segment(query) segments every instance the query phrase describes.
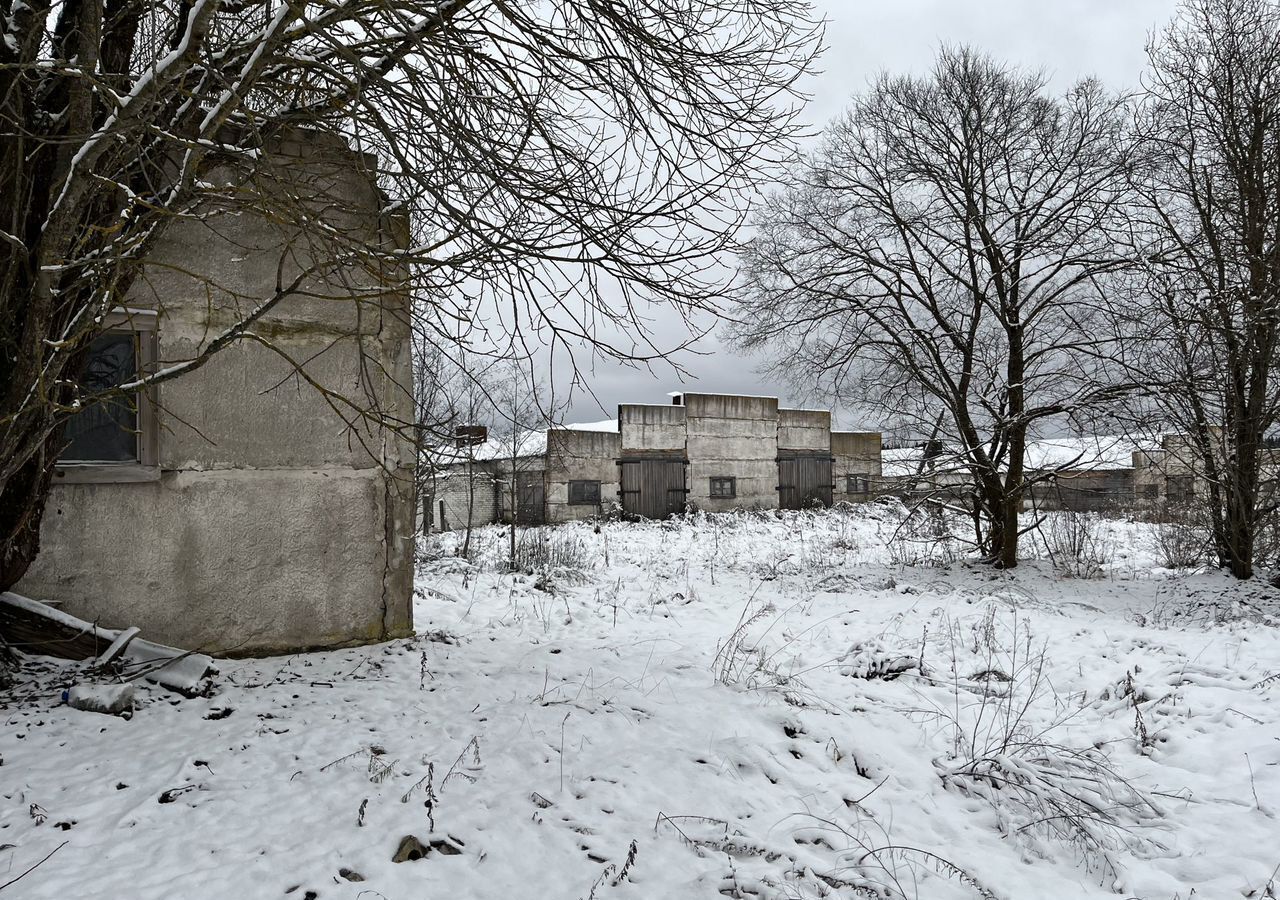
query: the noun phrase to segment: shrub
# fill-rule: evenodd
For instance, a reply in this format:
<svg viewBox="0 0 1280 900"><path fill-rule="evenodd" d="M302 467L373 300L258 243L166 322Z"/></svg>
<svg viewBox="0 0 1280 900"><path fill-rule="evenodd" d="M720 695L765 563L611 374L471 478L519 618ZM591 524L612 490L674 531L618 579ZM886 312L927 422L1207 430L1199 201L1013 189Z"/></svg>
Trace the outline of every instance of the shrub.
<svg viewBox="0 0 1280 900"><path fill-rule="evenodd" d="M762 639L751 636L751 629L758 623L775 613L776 609L771 603L763 602L757 605L753 595L745 605L737 623L727 638L718 644L712 664L713 674L719 683L729 686L741 684L753 687L757 677L765 668L768 656L762 644Z"/></svg>
<svg viewBox="0 0 1280 900"><path fill-rule="evenodd" d="M594 555L580 535L551 528L541 527L526 530L518 535L512 568L529 574L561 571L584 572L594 564Z"/></svg>
<svg viewBox="0 0 1280 900"><path fill-rule="evenodd" d="M994 808L1001 833L1024 840L1051 839L1072 845L1086 865L1108 880L1118 875L1114 856L1121 849L1136 851L1151 842L1136 835L1136 828L1161 814L1149 798L1112 768L1105 750L1099 746L1070 747L1052 736L1071 718L1047 679L1045 648L1035 649L1029 629L1019 633L1016 618L1011 628L1001 628L989 617L978 642L977 672L963 678L955 669L958 649L953 642L953 709L935 713L946 724L952 744L951 753L934 761L939 776L947 787L984 800ZM1049 722L1037 721L1036 708L1051 705L1057 711Z"/></svg>
<svg viewBox="0 0 1280 900"><path fill-rule="evenodd" d="M1063 511L1047 513L1040 522L1039 529L1054 568L1063 576L1077 578L1100 578L1114 558L1114 544L1104 533L1104 524L1098 514L1089 512Z"/></svg>
<svg viewBox="0 0 1280 900"><path fill-rule="evenodd" d="M1202 565L1206 560L1209 547L1209 537L1206 529L1192 523L1165 518L1153 524L1153 534L1161 565L1170 569L1193 568Z"/></svg>
<svg viewBox="0 0 1280 900"><path fill-rule="evenodd" d="M913 507L898 504L902 511L898 520L885 540L891 563L900 568L921 565L942 567L954 563L962 554L965 546L959 537L954 517L941 503L927 502Z"/></svg>
<svg viewBox="0 0 1280 900"><path fill-rule="evenodd" d="M557 580L572 583L584 581L587 573L599 565L600 551L589 538L584 528L572 525L518 528L513 559L510 541L510 526L490 526L474 530L465 562L470 569L479 572L516 572L535 577L539 586L548 586ZM432 571L442 571L447 559L431 564Z"/></svg>

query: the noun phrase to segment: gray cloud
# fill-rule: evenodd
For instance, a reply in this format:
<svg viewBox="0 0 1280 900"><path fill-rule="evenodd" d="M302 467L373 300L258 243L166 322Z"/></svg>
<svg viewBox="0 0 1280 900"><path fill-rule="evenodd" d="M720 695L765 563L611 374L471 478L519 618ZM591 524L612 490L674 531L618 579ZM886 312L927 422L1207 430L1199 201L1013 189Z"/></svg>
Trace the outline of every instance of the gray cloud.
<svg viewBox="0 0 1280 900"><path fill-rule="evenodd" d="M803 85L812 98L804 117L815 131L842 111L850 99L881 71L922 73L929 68L939 44L969 44L1016 65L1044 70L1058 91L1083 77L1095 77L1119 92L1137 88L1145 60L1144 49L1150 35L1173 16L1177 0L1056 0L1050 4L1023 0L879 0L816 0L819 11L828 17L828 48L819 71ZM678 361L690 374L683 384L669 367L655 367L655 374L599 363L588 377L599 402L580 392L565 416L572 421L612 417L619 402L665 402L667 391L692 390L776 395L792 405L813 405L813 398L792 395L787 388L755 373L756 362L725 347L714 334L698 344L703 355L683 354ZM677 344L683 332L658 321L653 330L658 337ZM842 428L870 424L847 412L839 416Z"/></svg>

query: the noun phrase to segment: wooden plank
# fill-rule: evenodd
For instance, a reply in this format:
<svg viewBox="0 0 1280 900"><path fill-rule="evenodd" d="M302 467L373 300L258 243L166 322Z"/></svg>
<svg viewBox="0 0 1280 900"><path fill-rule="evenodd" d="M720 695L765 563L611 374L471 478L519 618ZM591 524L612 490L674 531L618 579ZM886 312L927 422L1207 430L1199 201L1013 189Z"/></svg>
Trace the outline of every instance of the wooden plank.
<svg viewBox="0 0 1280 900"><path fill-rule="evenodd" d="M50 615L38 612L27 603L16 603L16 595L0 594L0 628L13 648L29 653L51 656L71 660L82 660L97 657L109 648L118 636L117 632L80 622L49 607ZM15 597L14 602L9 602L10 597Z"/></svg>

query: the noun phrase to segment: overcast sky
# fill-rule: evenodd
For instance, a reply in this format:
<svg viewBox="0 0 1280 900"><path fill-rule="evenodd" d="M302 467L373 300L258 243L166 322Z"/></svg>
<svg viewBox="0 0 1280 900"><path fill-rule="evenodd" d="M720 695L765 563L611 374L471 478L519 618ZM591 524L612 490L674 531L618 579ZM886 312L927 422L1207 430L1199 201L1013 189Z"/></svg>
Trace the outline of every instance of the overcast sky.
<svg viewBox="0 0 1280 900"><path fill-rule="evenodd" d="M808 80L806 89L812 96L805 118L818 128L843 110L850 99L880 71L899 73L928 71L939 43L968 44L1011 63L1045 70L1057 90L1084 76L1094 76L1118 90L1136 88L1144 63L1144 48L1150 34L1172 17L1177 0L876 0L814 0L828 20L826 52L820 64L821 71ZM776 395L791 405L813 405L812 397L790 396L785 386L764 380L753 371L758 363L719 345L714 336L698 345L704 355L687 355L680 361L694 378L682 384L672 372L659 370L654 376L617 367L598 366L589 381L604 410L587 396L577 398L566 418L572 422L612 417L619 402L665 402L665 392L679 390ZM840 421L842 428L870 423Z"/></svg>

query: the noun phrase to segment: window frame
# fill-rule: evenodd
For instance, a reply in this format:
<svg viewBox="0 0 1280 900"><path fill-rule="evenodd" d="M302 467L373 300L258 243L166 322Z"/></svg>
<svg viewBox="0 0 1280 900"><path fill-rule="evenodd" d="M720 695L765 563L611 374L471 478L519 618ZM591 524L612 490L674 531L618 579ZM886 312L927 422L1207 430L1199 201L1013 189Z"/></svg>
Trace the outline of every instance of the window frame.
<svg viewBox="0 0 1280 900"><path fill-rule="evenodd" d="M861 473L850 473L845 475L845 493L851 495L869 495L871 486L869 474Z"/></svg>
<svg viewBox="0 0 1280 900"><path fill-rule="evenodd" d="M715 500L728 500L737 498L736 487L736 476L711 476L709 479L709 498ZM716 488L717 482L728 482L728 493L717 493Z"/></svg>
<svg viewBox="0 0 1280 900"><path fill-rule="evenodd" d="M571 479L568 483L568 506L591 506L600 507L602 494L602 484L599 480L585 479ZM594 486L595 499L575 499L575 487L580 488L585 485L590 485Z"/></svg>
<svg viewBox="0 0 1280 900"><path fill-rule="evenodd" d="M53 484L119 483L151 482L159 479L158 446L157 387L152 385L137 390L137 451L135 459L116 462L96 461L57 460ZM158 356L157 312L151 309L116 308L103 318L99 334L123 333L135 335L137 342L137 367L139 376L153 372Z"/></svg>

